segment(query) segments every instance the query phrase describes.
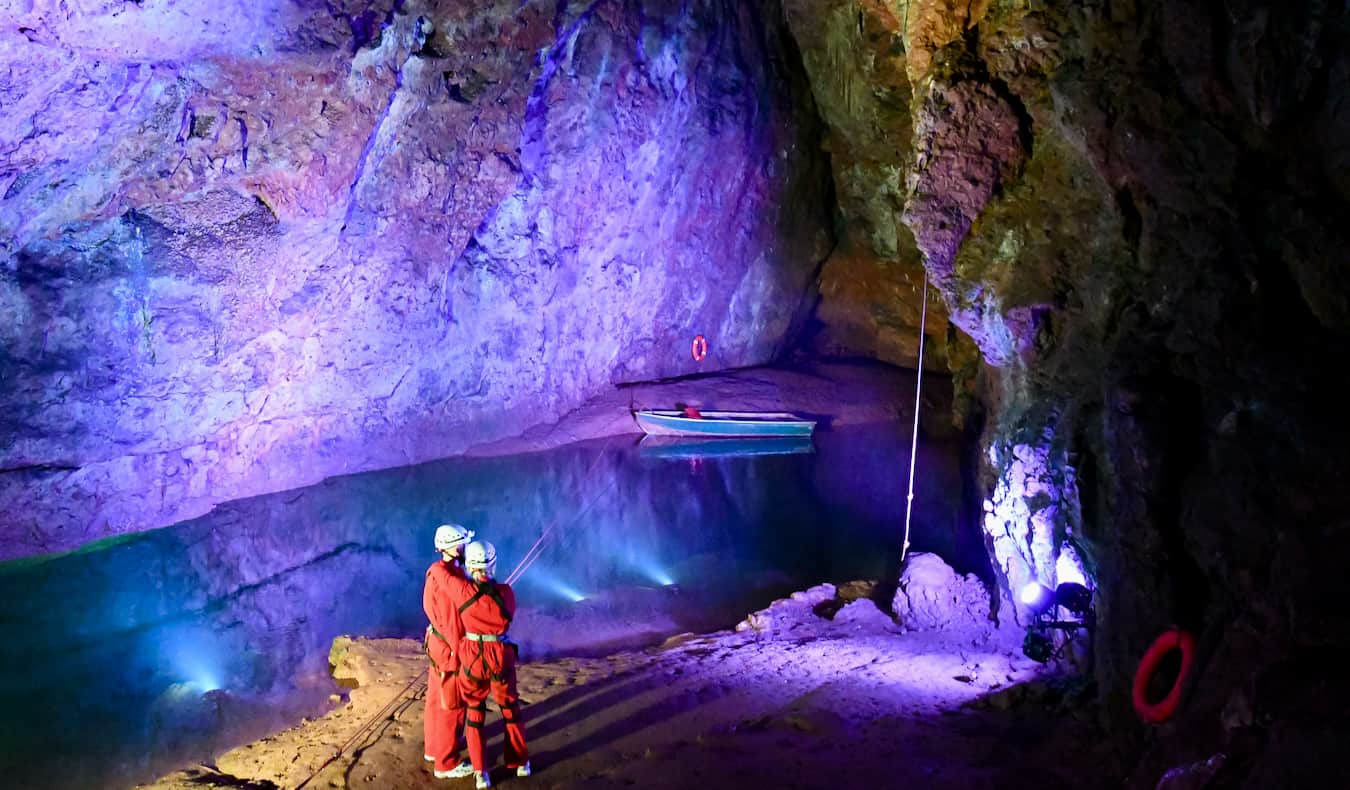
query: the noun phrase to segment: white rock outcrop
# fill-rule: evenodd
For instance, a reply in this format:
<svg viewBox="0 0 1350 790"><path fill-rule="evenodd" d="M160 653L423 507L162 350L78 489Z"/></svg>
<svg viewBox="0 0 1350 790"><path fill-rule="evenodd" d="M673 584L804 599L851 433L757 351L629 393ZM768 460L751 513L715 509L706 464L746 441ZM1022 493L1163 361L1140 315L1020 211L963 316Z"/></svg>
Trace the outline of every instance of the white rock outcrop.
<svg viewBox="0 0 1350 790"><path fill-rule="evenodd" d="M963 576L958 574L937 555L928 553L912 553L909 557L901 573L898 588L892 602L892 608L903 626L910 630L931 630L960 624L985 622L989 620L990 602L988 592L978 578L971 574Z"/></svg>

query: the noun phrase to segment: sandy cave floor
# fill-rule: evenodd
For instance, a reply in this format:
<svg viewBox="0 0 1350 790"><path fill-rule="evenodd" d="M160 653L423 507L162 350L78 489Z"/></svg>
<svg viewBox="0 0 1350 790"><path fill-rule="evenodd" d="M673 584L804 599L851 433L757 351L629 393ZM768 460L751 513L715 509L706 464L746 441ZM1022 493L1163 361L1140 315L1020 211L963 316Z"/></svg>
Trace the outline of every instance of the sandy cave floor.
<svg viewBox="0 0 1350 790"><path fill-rule="evenodd" d="M1021 631L972 622L937 631L905 632L867 598L844 603L832 585L823 585L774 603L730 631L674 636L659 646L596 658L563 658L522 664L519 682L535 776L520 780L500 765L502 726L496 710L489 714L489 757L498 760L493 779L500 787L563 788L818 788L822 787L1051 788L1113 785L1111 760L1091 722L1091 709L1075 709L1063 683L1036 680L1041 667L1021 655ZM339 640L334 649L335 677L357 685L343 704L325 716L226 753L212 765L175 772L147 787L163 790L243 787L334 788L473 787L472 779L436 780L422 756L424 658L414 640ZM842 606L830 620L812 610Z"/></svg>

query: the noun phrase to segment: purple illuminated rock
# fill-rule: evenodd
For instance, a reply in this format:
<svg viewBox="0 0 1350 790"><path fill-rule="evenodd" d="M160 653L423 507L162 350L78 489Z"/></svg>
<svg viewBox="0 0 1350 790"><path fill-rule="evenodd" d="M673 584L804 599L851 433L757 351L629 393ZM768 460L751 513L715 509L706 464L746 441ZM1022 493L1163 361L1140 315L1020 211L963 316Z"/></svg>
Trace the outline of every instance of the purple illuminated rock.
<svg viewBox="0 0 1350 790"><path fill-rule="evenodd" d="M71 548L96 538L178 521L227 499L310 483L331 475L440 457L555 419L612 384L766 362L784 346L815 268L830 250L825 164L818 150L809 91L773 4L544 4L444 2L322 3L279 0L264 12L243 3L24 5L0 34L0 58L9 75L0 85L0 214L3 399L11 406L0 420L0 522L5 557ZM706 335L712 351L700 365L688 353L693 335Z"/></svg>
<svg viewBox="0 0 1350 790"><path fill-rule="evenodd" d="M997 444L987 452L990 466L998 471L997 485L984 503L983 527L994 564L1006 586L1002 590L1004 601L1014 608L1021 623L1029 622L1031 615L1025 603L1020 600L1020 591L1033 581L1053 591L1062 581L1082 582L1079 560L1067 541L1081 525L1076 474L1063 452L1048 439L1054 434L1048 432L1040 441L1008 447ZM1059 578L1061 567L1073 578Z"/></svg>
<svg viewBox="0 0 1350 790"><path fill-rule="evenodd" d="M960 576L936 554L917 552L908 555L892 604L896 617L906 629L915 631L985 625L990 624L990 598L984 586L974 575Z"/></svg>
<svg viewBox="0 0 1350 790"><path fill-rule="evenodd" d="M752 613L734 627L736 632L751 632L766 638L781 638L794 632L809 630L818 618L814 611L815 607L835 599L837 590L834 584L825 583L808 589L792 593L789 597L774 601L768 608Z"/></svg>

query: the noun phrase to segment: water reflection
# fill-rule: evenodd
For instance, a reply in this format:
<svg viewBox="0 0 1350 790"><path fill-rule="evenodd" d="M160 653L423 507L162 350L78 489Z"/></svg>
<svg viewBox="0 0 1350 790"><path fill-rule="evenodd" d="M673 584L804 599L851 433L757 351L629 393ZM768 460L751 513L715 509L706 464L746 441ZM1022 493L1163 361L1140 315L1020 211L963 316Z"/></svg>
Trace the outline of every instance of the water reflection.
<svg viewBox="0 0 1350 790"><path fill-rule="evenodd" d="M763 455L794 454L814 452L814 444L810 436L798 437L728 438L696 438L673 436L657 436L649 435L643 437L639 444L639 452L644 457L682 459L697 459L717 457L745 457Z"/></svg>
<svg viewBox="0 0 1350 790"><path fill-rule="evenodd" d="M547 532L541 554L517 584L523 608L512 630L529 655L603 650L680 631L725 627L778 594L818 581L873 577L892 572L903 525L908 439L904 425L817 433L814 453L767 454L653 453L629 436L521 456L455 460L334 479L309 488L232 503L192 521L81 553L0 566L0 620L10 638L0 648L0 771L9 787L87 787L132 785L328 708L327 649L337 634L408 636L421 634L420 588L435 524L453 518L498 544L503 576ZM980 561L979 545L965 545L956 529L959 482L955 447L921 447L913 541L916 549L938 551L964 571Z"/></svg>

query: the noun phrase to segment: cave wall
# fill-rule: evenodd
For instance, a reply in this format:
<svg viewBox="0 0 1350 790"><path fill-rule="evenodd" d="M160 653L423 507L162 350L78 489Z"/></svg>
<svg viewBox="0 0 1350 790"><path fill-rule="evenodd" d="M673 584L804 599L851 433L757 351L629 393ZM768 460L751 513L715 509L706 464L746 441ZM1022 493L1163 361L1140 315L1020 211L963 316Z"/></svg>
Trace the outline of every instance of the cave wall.
<svg viewBox="0 0 1350 790"><path fill-rule="evenodd" d="M822 144L830 159L838 241L817 278L818 300L804 345L826 355L861 355L912 368L918 365L920 343L924 341L924 367L938 371L975 364L976 355L964 336L950 332L944 303L933 295L924 314L924 266L913 235L901 218L908 192L905 181L906 163L913 157L913 88L907 69L909 57L899 7L875 0L825 4L796 0L784 0L784 15L798 45L824 129Z"/></svg>
<svg viewBox="0 0 1350 790"><path fill-rule="evenodd" d="M613 383L767 362L803 320L802 295L833 244L827 179L810 91L776 3L599 0L589 3L310 0L68 3L38 0L0 11L0 355L0 558L73 548L94 539L182 520L227 499L311 483L328 476L440 457L553 420ZM695 333L707 336L712 351L700 365L687 350Z"/></svg>
<svg viewBox="0 0 1350 790"><path fill-rule="evenodd" d="M1025 578L1054 583L1068 567L1089 575L1100 615L1094 661L1108 725L1145 751L1134 783L1151 787L1164 766L1228 750L1230 774L1273 787L1299 765L1317 765L1347 729L1344 681L1326 671L1350 641L1335 591L1350 534L1338 495L1349 426L1337 398L1350 352L1350 238L1350 37L1345 6L1153 0L1053 3L1016 0L803 3L671 2L520 3L157 3L28 1L3 12L0 148L0 334L2 557L46 551L204 511L214 501L442 455L552 419L614 381L693 373L689 336L707 334L719 368L767 361L804 322L802 293L818 292L812 323L816 348L906 362L918 356L914 320L925 275L941 296L926 348L957 377L958 402L983 426L984 533L1007 595ZM1155 732L1132 722L1128 680L1147 643L1173 622L1201 637L1201 669L1179 721Z"/></svg>
<svg viewBox="0 0 1350 790"><path fill-rule="evenodd" d="M849 201L901 203L897 212L956 327L979 347L979 363L950 365L982 425L985 541L1002 575L1005 601L1021 581L1087 572L1102 625L1095 635L1095 670L1108 726L1139 759L1131 785L1152 788L1166 767L1225 753L1218 786L1300 786L1300 772L1337 762L1350 692L1333 667L1350 642L1350 626L1334 592L1350 534L1337 496L1350 424L1337 398L1350 354L1350 285L1345 252L1350 231L1350 18L1343 4L1150 1L1068 3L914 1L900 4L834 3L828 13L805 3L786 3L831 140L875 116L867 101L904 94L885 139L845 189L835 160L835 185L845 219L840 245L870 225L849 219ZM1159 729L1141 726L1129 706L1130 680L1148 643L1174 623L1200 638L1199 669L1178 719ZM895 66L861 102L842 83L819 78L812 59L852 58L853 73L879 68L876 48L811 44L806 28L830 29L829 12L853 21L855 36L887 37Z"/></svg>

